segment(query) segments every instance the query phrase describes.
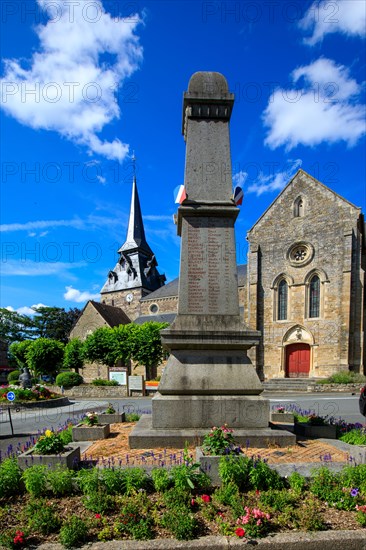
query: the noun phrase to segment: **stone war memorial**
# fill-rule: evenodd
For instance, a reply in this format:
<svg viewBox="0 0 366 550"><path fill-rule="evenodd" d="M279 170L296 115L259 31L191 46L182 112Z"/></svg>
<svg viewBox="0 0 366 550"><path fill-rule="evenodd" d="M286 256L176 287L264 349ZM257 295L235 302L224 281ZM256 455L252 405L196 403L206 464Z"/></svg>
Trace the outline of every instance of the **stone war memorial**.
<svg viewBox="0 0 366 550"><path fill-rule="evenodd" d="M186 198L178 209L177 226L181 241L178 311L175 321L161 333L163 343L170 353L156 396L152 399L152 415L143 415L130 435L129 442L131 448L167 447L183 447L185 443L198 444L211 427L226 424L235 431L235 437L241 444L253 447L266 447L270 444L285 446L295 443L295 436L287 431L269 428L270 405L261 395L263 387L246 351L259 343L260 333L246 327L240 319L234 225L239 212L232 198L232 187L229 124L234 102L234 98L223 75L213 72L198 72L191 77L187 91L184 95L182 129L186 145L185 180Z"/></svg>

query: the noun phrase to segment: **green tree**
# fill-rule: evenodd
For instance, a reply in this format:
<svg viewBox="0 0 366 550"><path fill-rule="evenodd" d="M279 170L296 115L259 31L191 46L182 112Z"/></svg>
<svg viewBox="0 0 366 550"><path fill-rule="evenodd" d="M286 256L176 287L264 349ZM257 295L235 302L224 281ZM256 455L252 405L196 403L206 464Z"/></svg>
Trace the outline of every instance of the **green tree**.
<svg viewBox="0 0 366 550"><path fill-rule="evenodd" d="M19 342L13 342L9 349L10 354L13 356L19 368L22 369L27 366L27 355L30 348L33 342L32 340L26 340Z"/></svg>
<svg viewBox="0 0 366 550"><path fill-rule="evenodd" d="M102 363L110 367L114 366L116 362L115 343L115 335L110 327L102 327L97 329L87 337L84 343L84 357L90 361Z"/></svg>
<svg viewBox="0 0 366 550"><path fill-rule="evenodd" d="M84 362L83 350L84 346L83 342L77 338L73 338L67 343L65 347L64 352L63 366L68 369L74 369L78 373L83 366Z"/></svg>
<svg viewBox="0 0 366 550"><path fill-rule="evenodd" d="M58 340L66 344L72 327L82 312L77 308L71 308L68 312L63 308L42 306L34 309L35 314L32 319L32 324L34 336L37 338L46 338Z"/></svg>
<svg viewBox="0 0 366 550"><path fill-rule="evenodd" d="M64 346L60 341L44 338L40 338L32 342L27 353L27 361L29 367L35 375L50 374L54 375L59 371L62 365L64 352Z"/></svg>
<svg viewBox="0 0 366 550"><path fill-rule="evenodd" d="M21 341L32 337L32 324L31 320L28 316L22 315L14 311L10 311L4 308L0 308L0 337L9 344L16 341Z"/></svg>
<svg viewBox="0 0 366 550"><path fill-rule="evenodd" d="M148 322L139 326L137 332L136 330L133 336L133 342L132 359L140 365L145 366L146 375L146 379L150 380L156 377L157 367L163 360L165 352L162 346L160 332L169 325L168 323Z"/></svg>

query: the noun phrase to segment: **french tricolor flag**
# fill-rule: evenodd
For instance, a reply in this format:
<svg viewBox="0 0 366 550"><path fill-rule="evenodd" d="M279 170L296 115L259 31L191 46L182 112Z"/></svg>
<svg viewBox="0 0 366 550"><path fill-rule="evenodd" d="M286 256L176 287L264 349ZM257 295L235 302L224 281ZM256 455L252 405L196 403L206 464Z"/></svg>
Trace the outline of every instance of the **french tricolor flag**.
<svg viewBox="0 0 366 550"><path fill-rule="evenodd" d="M184 185L180 185L175 188L174 193L175 199L175 203L182 204L182 203L187 197Z"/></svg>
<svg viewBox="0 0 366 550"><path fill-rule="evenodd" d="M234 190L233 197L233 199L236 205L242 205L243 199L244 197L244 193L241 185L237 185Z"/></svg>

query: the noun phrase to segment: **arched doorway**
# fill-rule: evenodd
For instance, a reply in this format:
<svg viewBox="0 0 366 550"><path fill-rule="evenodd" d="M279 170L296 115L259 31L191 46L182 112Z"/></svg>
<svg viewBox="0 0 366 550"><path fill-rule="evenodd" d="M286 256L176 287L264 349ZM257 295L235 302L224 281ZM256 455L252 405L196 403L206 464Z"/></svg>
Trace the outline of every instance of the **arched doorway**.
<svg viewBox="0 0 366 550"><path fill-rule="evenodd" d="M294 343L286 346L286 377L291 378L296 378L309 377L310 365L310 348L309 344L303 343Z"/></svg>

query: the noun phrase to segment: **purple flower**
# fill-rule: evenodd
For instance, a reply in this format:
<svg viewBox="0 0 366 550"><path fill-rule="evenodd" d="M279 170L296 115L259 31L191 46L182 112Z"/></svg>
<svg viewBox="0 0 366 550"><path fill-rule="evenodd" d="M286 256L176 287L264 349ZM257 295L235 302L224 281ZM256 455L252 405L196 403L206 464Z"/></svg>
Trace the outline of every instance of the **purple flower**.
<svg viewBox="0 0 366 550"><path fill-rule="evenodd" d="M359 489L357 488L353 488L350 493L352 497L356 497L358 495Z"/></svg>

